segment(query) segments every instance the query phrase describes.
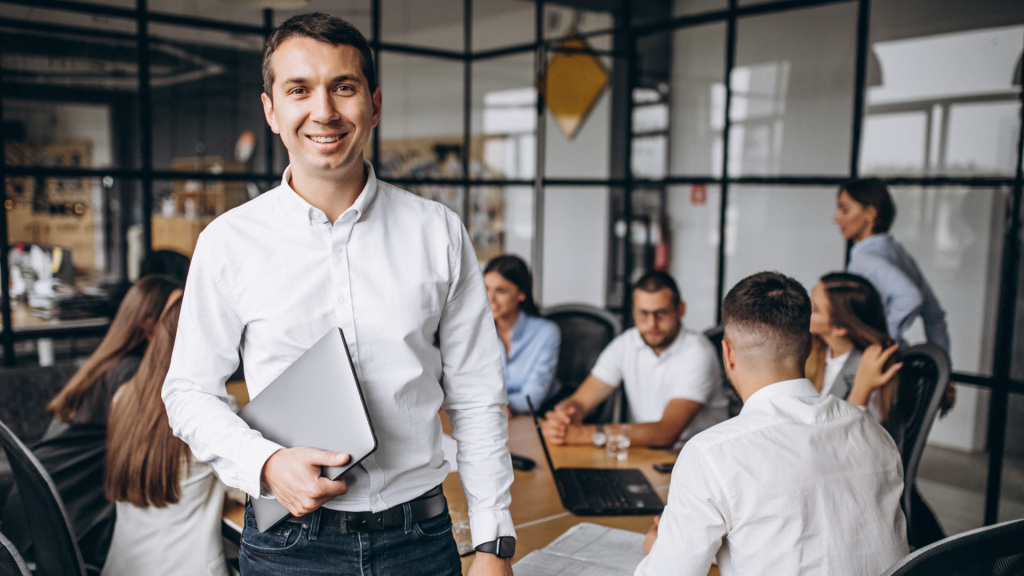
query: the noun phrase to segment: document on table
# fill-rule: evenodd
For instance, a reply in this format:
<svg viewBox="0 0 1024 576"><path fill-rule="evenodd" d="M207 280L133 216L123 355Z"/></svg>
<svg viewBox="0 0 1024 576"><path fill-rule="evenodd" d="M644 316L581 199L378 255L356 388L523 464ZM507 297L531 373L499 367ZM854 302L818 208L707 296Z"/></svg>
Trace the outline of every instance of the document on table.
<svg viewBox="0 0 1024 576"><path fill-rule="evenodd" d="M571 528L544 549L532 552L512 567L515 576L631 576L644 557L643 546L645 535L639 533L587 523L581 523Z"/></svg>

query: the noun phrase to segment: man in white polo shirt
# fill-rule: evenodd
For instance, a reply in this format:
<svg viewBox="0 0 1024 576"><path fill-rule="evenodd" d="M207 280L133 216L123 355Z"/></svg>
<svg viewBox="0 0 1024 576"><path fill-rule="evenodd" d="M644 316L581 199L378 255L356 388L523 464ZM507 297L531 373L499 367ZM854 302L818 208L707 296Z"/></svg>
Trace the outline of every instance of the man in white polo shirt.
<svg viewBox="0 0 1024 576"><path fill-rule="evenodd" d="M633 293L634 326L613 340L600 355L590 374L573 394L545 415L542 430L547 441L556 444L604 444L604 435L598 425L582 425L583 418L603 402L620 384L624 384L631 424L631 444L635 446L678 446L697 433L726 419L728 415L728 402L723 385L720 362L713 346L703 335L684 329L682 323L686 308L675 282L667 273L654 271L647 273L637 283Z"/></svg>

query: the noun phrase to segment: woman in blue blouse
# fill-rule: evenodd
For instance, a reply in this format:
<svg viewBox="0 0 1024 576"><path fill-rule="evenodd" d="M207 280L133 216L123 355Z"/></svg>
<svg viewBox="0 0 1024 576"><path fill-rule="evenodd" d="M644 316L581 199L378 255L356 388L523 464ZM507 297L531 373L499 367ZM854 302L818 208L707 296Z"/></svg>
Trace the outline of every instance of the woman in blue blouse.
<svg viewBox="0 0 1024 576"><path fill-rule="evenodd" d="M495 258L489 262L484 272L484 280L501 347L504 374L509 403L507 410L511 413L525 413L529 411L526 399L528 395L534 406L539 407L553 390L560 343L560 331L555 323L540 317L532 295L532 278L525 262L515 255L504 255Z"/></svg>

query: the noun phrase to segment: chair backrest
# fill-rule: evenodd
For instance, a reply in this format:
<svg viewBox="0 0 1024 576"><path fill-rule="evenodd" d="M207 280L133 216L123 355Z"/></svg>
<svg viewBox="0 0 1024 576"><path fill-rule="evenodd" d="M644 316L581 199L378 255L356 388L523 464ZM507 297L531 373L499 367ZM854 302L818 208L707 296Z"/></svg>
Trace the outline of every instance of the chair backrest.
<svg viewBox="0 0 1024 576"><path fill-rule="evenodd" d="M567 304L543 310L543 316L557 324L561 334L561 341L556 376L562 388L546 403L546 409L557 401L570 395L589 374L602 350L622 331L620 320L607 311L584 304ZM594 413L612 412L615 408L599 409Z"/></svg>
<svg viewBox="0 0 1024 576"><path fill-rule="evenodd" d="M883 576L1018 576L1024 573L1024 520L1016 520L955 535L919 549L900 560L886 571Z"/></svg>
<svg viewBox="0 0 1024 576"><path fill-rule="evenodd" d="M930 430L935 420L950 380L950 364L946 352L935 345L921 344L907 349L903 354L903 367L900 371L900 387L910 386L916 394L905 396L901 393L898 398L912 397L911 406L895 406L899 416L890 419L891 423L887 427L893 435L900 450L904 468L904 483L903 508L906 515L909 538L914 525L911 515L911 494Z"/></svg>
<svg viewBox="0 0 1024 576"><path fill-rule="evenodd" d="M70 525L63 503L51 478L30 450L4 423L0 421L0 444L7 455L15 483L19 490L24 508L33 512L26 515L29 531L34 545L38 576L85 576L85 566Z"/></svg>
<svg viewBox="0 0 1024 576"><path fill-rule="evenodd" d="M1 532L0 534L0 576L31 576L31 573L17 549Z"/></svg>
<svg viewBox="0 0 1024 576"><path fill-rule="evenodd" d="M46 405L67 383L79 368L76 362L66 362L47 367L28 367L0 369L0 421L6 422L18 437L27 444L31 445L41 438L52 420L46 412Z"/></svg>
<svg viewBox="0 0 1024 576"><path fill-rule="evenodd" d="M171 276L183 284L185 283L190 265L190 260L188 256L172 250L154 250L143 261L140 266L140 278L150 275L157 274L161 274Z"/></svg>
<svg viewBox="0 0 1024 576"><path fill-rule="evenodd" d="M740 413L743 405L742 399L738 395L733 387L725 380L724 369L722 365L723 352L722 349L722 341L724 338L724 328L720 324L704 331L704 335L711 343L715 349L718 356L720 368L723 370L723 384L729 404L728 408L729 418L734 417Z"/></svg>

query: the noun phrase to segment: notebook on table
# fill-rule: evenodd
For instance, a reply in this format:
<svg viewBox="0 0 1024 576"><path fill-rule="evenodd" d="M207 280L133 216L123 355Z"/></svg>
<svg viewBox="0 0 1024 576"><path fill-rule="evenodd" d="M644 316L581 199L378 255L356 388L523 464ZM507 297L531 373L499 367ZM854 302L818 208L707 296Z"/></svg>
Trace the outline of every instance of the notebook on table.
<svg viewBox="0 0 1024 576"><path fill-rule="evenodd" d="M347 464L337 467L323 467L321 476L336 479L377 450L377 441L342 329L332 329L300 357L240 411L239 415L251 428L260 432L264 438L286 447L307 447L351 455ZM290 513L273 498L250 498L258 530L264 532L285 518Z"/></svg>
<svg viewBox="0 0 1024 576"><path fill-rule="evenodd" d="M584 516L621 515L650 515L659 514L664 510L664 505L654 488L639 469L559 468L554 467L532 403L528 397L530 410L548 464L556 483L560 497L565 508L575 514Z"/></svg>

